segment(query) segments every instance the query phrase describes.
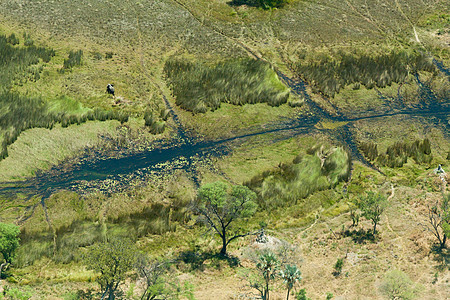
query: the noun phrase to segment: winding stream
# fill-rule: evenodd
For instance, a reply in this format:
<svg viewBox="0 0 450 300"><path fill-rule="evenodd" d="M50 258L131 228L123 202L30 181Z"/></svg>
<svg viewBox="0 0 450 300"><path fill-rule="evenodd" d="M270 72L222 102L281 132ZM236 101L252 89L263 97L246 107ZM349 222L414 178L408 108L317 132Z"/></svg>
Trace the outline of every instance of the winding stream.
<svg viewBox="0 0 450 300"><path fill-rule="evenodd" d="M93 191L107 192L121 187L126 188L131 180L137 179L143 181L169 174L178 169L186 170L194 182L198 183L196 172L198 165L207 162L209 158L223 156L229 154L238 142L250 137L278 132L286 132L282 135L277 135L278 140L316 131L332 131L325 129L319 129L316 125L322 120L337 122L347 122L347 124L336 129L332 130L333 137L349 149L353 158L358 160L371 167L375 168L359 152L352 133L352 128L355 121L386 117L398 115L407 115L411 117L426 117L438 126L444 127L444 134L448 135L450 126L448 119L450 112L450 99L438 99L426 82L421 82L418 74L416 78L418 87L420 91L420 103L413 107L406 107L402 103L400 94L396 99L387 99L380 94L381 99L385 100L385 112L356 117L348 117L341 114L334 115L329 113L312 100L306 91L305 83L298 79L292 79L282 73L277 72L282 81L290 87L292 92L305 98L305 102L312 114L291 119L287 121L269 124L267 129L252 133L219 140L205 141L188 135L167 100L166 104L169 108L176 127L173 137L167 141L161 142L159 146L151 150L129 154L117 158L91 159L83 160L67 169L62 170L55 167L48 171L41 172L34 177L23 181L0 184L0 193L9 197L14 197L19 193L31 196L38 195L45 199L58 190L73 190L81 193ZM438 66L441 71L446 70L443 66Z"/></svg>

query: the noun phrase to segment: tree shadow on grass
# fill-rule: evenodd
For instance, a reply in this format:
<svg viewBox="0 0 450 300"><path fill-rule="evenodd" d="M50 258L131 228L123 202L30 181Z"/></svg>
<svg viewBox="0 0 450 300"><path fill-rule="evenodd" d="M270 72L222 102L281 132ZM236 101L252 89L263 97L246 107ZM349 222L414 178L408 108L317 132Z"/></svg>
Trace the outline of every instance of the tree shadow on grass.
<svg viewBox="0 0 450 300"><path fill-rule="evenodd" d="M287 4L290 1L286 0L231 0L226 3L230 6L236 6L234 7L245 5L251 7L261 8L267 10L267 9L276 8L280 8Z"/></svg>
<svg viewBox="0 0 450 300"><path fill-rule="evenodd" d="M240 262L239 258L231 255L225 256L215 252L203 252L195 250L187 250L182 252L178 255L177 262L177 266L182 268L183 264L187 266L191 271L198 270L202 271L209 267L213 267L217 269L222 269L222 262L227 262L228 266L233 268L239 266Z"/></svg>
<svg viewBox="0 0 450 300"><path fill-rule="evenodd" d="M441 248L439 244L436 244L432 246L431 251L434 255L433 260L440 264L435 267L440 271L450 270L450 249L446 248Z"/></svg>
<svg viewBox="0 0 450 300"><path fill-rule="evenodd" d="M227 2L227 4L230 6L239 6L246 5L252 7L262 7L260 1L256 0L232 0Z"/></svg>
<svg viewBox="0 0 450 300"><path fill-rule="evenodd" d="M355 230L350 230L348 229L343 232L344 237L351 237L354 242L360 244L364 244L369 241L370 242L375 242L377 239L378 234L373 234L372 230L367 230L360 228L362 229Z"/></svg>

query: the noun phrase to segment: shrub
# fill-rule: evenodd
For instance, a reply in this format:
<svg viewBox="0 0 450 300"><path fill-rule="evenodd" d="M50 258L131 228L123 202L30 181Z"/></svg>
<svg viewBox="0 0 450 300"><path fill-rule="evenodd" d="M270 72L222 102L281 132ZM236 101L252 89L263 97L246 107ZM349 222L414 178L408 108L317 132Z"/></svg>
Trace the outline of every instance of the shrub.
<svg viewBox="0 0 450 300"><path fill-rule="evenodd" d="M13 32L7 39L7 41L6 39L7 43L12 44L10 45L15 45L19 44L19 38L17 37L16 36Z"/></svg>
<svg viewBox="0 0 450 300"><path fill-rule="evenodd" d="M280 8L284 6L290 2L290 0L258 0L259 6L263 8L263 9Z"/></svg>
<svg viewBox="0 0 450 300"><path fill-rule="evenodd" d="M411 280L406 274L399 270L392 270L387 272L380 287L381 293L389 299L402 299L407 300L416 298L416 289L413 282Z"/></svg>
<svg viewBox="0 0 450 300"><path fill-rule="evenodd" d="M336 276L339 276L341 274L344 262L345 261L341 258L338 258L334 266L334 270L333 274Z"/></svg>

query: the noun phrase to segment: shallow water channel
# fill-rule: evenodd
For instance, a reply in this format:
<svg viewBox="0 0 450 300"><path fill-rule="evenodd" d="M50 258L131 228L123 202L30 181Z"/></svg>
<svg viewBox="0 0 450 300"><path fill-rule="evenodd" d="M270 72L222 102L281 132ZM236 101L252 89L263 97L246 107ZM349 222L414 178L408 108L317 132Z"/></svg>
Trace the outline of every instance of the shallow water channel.
<svg viewBox="0 0 450 300"><path fill-rule="evenodd" d="M346 146L352 154L353 159L357 159L372 167L359 152L353 137L351 129L355 121L368 119L381 118L397 115L405 115L411 117L424 117L429 121L442 128L446 137L450 131L450 125L448 120L450 113L450 98L438 99L429 86L420 80L418 74L416 78L420 100L415 107L405 107L399 94L396 99L387 99L380 93L381 99L385 100L385 105L380 109L384 111L375 113L371 112L360 114L365 116L352 117L341 114L332 114L324 110L310 98L305 89L305 83L298 79L292 79L279 72L279 77L290 87L292 92L303 97L311 114L276 123L265 125L266 129L253 133L220 140L204 140L193 137L186 132L168 102L166 101L176 125L175 132L172 139L161 142L159 146L151 150L123 155L119 157L95 159L82 159L68 168L61 168L55 167L50 170L39 172L36 176L23 181L0 184L0 194L12 197L19 193L30 196L39 195L44 199L59 190L73 190L79 192L99 191L108 192L122 186L126 188L130 180L162 176L170 173L177 169L184 169L191 175L194 182L198 182L196 175L197 166L212 157L217 157L229 154L239 141L254 136L278 132L287 133L282 135L277 135L278 140L285 139L319 130L326 131L328 129L318 129L315 125L322 120L348 123L336 130L332 130L333 137Z"/></svg>

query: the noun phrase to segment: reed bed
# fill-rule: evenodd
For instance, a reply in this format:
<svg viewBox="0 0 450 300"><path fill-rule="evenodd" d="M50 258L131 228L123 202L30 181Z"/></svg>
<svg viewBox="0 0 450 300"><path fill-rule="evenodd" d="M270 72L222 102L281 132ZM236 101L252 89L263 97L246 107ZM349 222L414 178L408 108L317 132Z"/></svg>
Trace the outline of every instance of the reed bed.
<svg viewBox="0 0 450 300"><path fill-rule="evenodd" d="M272 106L278 106L287 102L289 95L289 89L282 84L277 75L268 63L251 59L245 59L225 61L214 65L198 62L192 62L180 59L170 59L165 65L164 70L176 100L176 104L184 109L197 113L204 113L209 110L213 111L219 108L221 103L227 103L238 105L261 103L266 103Z"/></svg>

